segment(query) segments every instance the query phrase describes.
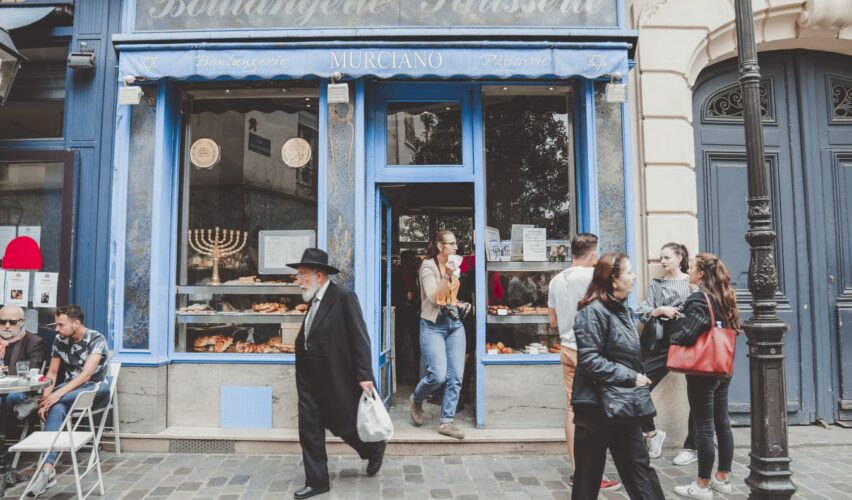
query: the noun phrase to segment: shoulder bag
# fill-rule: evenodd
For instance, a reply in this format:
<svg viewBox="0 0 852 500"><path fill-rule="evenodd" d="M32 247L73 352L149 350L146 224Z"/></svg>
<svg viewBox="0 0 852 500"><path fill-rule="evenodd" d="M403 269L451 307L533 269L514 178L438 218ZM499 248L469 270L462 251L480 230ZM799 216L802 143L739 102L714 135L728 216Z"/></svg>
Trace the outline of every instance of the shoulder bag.
<svg viewBox="0 0 852 500"><path fill-rule="evenodd" d="M669 348L666 366L670 371L692 375L719 377L732 377L736 337L736 332L731 329L721 327L721 323L717 325L714 314L713 307L706 293L704 293L710 316L710 327L707 332L701 335L693 345L685 346L672 344Z"/></svg>
<svg viewBox="0 0 852 500"><path fill-rule="evenodd" d="M657 352L663 348L666 340L666 334L665 329L668 322L661 317L652 317L644 326L640 341L643 353L647 355ZM659 282L655 280L652 285L654 292L655 306L660 306L660 297L658 292Z"/></svg>
<svg viewBox="0 0 852 500"><path fill-rule="evenodd" d="M600 385L600 393L604 416L611 421L627 421L655 416L657 412L651 397L650 386L626 387L611 385Z"/></svg>

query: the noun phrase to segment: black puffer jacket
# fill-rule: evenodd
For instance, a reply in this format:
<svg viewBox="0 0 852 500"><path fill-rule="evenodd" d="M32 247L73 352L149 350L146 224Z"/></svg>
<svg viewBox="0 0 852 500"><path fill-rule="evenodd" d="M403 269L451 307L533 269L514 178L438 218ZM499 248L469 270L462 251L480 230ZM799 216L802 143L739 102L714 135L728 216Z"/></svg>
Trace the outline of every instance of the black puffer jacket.
<svg viewBox="0 0 852 500"><path fill-rule="evenodd" d="M611 306L605 306L601 301L594 301L579 311L575 321L574 327L578 348L578 364L573 387L572 404L576 406L585 405L601 405L600 398L596 385L634 386L637 374L642 371L640 353L641 349L636 328L635 315L623 302L613 301Z"/></svg>

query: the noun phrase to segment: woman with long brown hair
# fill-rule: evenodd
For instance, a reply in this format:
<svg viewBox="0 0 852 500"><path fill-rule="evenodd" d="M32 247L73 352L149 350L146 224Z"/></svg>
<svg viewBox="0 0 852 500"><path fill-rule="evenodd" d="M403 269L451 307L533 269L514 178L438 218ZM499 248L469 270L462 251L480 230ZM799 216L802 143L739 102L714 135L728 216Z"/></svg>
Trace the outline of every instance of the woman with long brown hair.
<svg viewBox="0 0 852 500"><path fill-rule="evenodd" d="M734 445L728 411L728 392L731 379L727 377L687 376L687 391L691 413L694 420L698 453L698 477L692 484L675 487L675 493L688 498L712 499L714 491L729 495L732 491L730 478L734 449ZM695 257L688 270L690 282L700 289L689 296L683 307L684 316L672 333L671 344L691 346L712 327L708 302L712 304L714 316L718 326L737 330L741 328L740 317L735 294L731 286L731 276L725 264L716 256L708 253L700 253ZM714 430L719 452L717 473L712 473L715 459Z"/></svg>
<svg viewBox="0 0 852 500"><path fill-rule="evenodd" d="M421 299L420 326L420 342L421 354L425 362L426 374L417 384L411 397L411 417L413 425L420 426L424 422L422 402L445 385L438 433L462 440L465 434L453 424L462 383L466 342L464 326L461 320L465 312L461 310L457 296L460 284L456 271L457 264L451 257L457 252L457 241L452 231L440 230L433 237L419 271Z"/></svg>
<svg viewBox="0 0 852 500"><path fill-rule="evenodd" d="M647 415L631 409L630 414L617 419L605 418L603 392L633 387L639 388L650 385L650 379L643 374L640 348L635 315L626 302L634 283L635 278L629 258L623 253L606 253L598 260L595 266L592 280L583 299L579 303L574 328L578 350L578 366L575 376L572 399L575 428L574 452L576 464L572 494L572 500L597 499L606 459L606 450L610 451L626 491L631 499L663 499L664 495L656 473L650 465L650 459L641 428L642 419Z"/></svg>

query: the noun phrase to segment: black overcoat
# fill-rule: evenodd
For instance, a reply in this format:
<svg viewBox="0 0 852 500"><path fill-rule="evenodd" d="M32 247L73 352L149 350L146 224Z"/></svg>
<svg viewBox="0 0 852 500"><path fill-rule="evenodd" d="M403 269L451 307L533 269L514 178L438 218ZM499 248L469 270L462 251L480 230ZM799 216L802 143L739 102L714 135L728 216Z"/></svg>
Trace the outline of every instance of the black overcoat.
<svg viewBox="0 0 852 500"><path fill-rule="evenodd" d="M312 321L311 330L307 336L307 346L305 341L304 322L296 339L296 376L297 390L300 400L307 395L317 400L323 425L337 436L355 432L358 402L362 391L357 382L373 380L370 341L357 296L352 292L330 282Z"/></svg>

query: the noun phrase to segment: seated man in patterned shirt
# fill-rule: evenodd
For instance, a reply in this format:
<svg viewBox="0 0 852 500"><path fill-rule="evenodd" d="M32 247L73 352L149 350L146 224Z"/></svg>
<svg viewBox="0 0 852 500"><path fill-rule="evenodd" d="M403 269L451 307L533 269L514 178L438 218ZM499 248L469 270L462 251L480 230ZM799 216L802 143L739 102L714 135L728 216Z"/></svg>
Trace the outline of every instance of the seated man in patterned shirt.
<svg viewBox="0 0 852 500"><path fill-rule="evenodd" d="M58 431L79 392L97 390L93 408L104 407L108 402L110 387L106 377L108 352L107 341L101 333L83 326L84 314L76 304L57 307L55 314L55 328L56 332L50 364L47 377L54 382L60 373L64 374L64 382L58 385L51 385L45 389L39 404L39 415L44 422L44 431ZM38 496L56 484L54 466L58 453L50 453L28 492L28 496Z"/></svg>

